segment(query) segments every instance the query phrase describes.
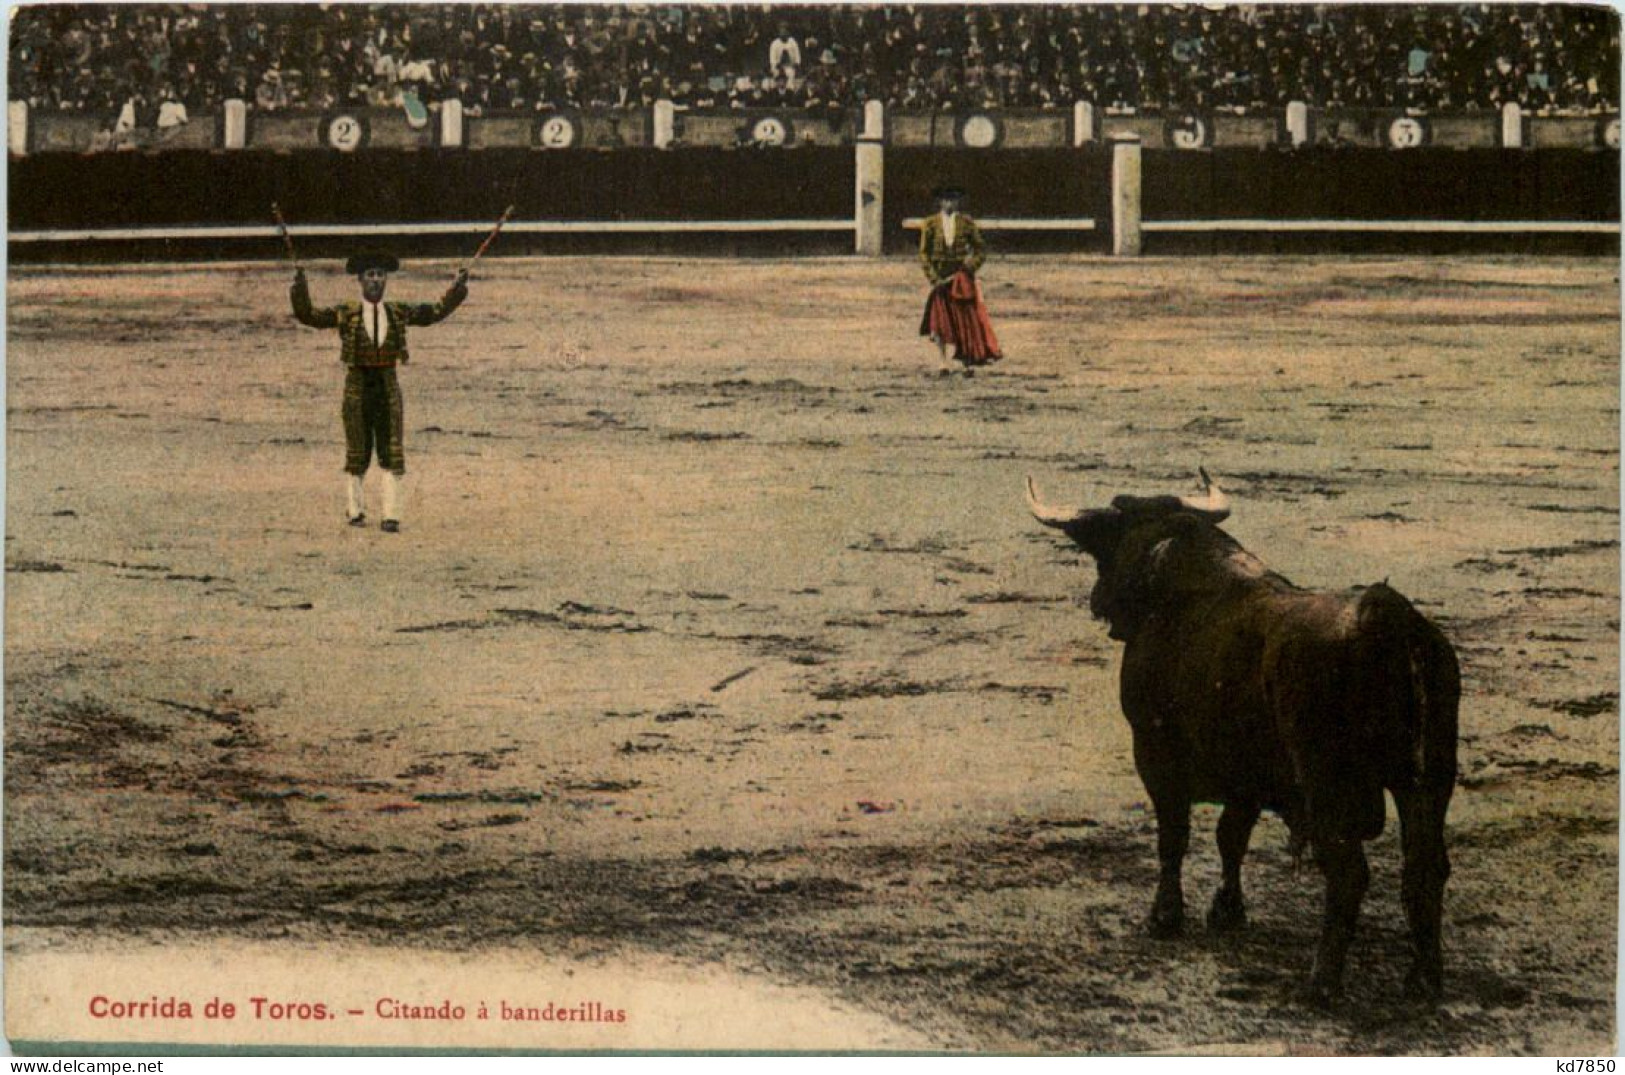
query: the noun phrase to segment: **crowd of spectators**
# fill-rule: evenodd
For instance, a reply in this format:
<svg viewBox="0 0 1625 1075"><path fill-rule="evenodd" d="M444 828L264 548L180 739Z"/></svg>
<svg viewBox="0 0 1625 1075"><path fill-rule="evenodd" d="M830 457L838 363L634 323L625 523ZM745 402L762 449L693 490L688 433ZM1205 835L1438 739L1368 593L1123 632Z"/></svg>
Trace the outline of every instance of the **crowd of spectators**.
<svg viewBox="0 0 1625 1075"><path fill-rule="evenodd" d="M427 104L457 97L469 111L641 108L668 97L680 108L846 110L877 98L894 109L1066 108L1079 99L1116 110L1275 110L1294 100L1321 107L1405 107L1436 111L1488 110L1513 100L1533 112L1618 110L1620 54L1616 16L1604 5L1351 5L691 6L230 4L62 5L19 6L12 18L9 93L36 109L116 115L140 127L174 126L238 97L260 112L400 104L408 92Z"/></svg>

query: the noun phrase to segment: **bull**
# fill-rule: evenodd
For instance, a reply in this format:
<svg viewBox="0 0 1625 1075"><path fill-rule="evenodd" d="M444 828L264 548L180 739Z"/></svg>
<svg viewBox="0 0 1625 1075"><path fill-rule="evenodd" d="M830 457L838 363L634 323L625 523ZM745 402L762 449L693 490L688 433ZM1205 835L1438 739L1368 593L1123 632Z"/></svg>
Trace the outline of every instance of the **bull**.
<svg viewBox="0 0 1625 1075"><path fill-rule="evenodd" d="M1435 1001L1442 993L1441 915L1449 868L1444 825L1455 782L1460 673L1455 652L1440 630L1384 582L1337 593L1301 589L1264 565L1218 526L1229 514L1229 498L1203 473L1203 496L1117 496L1108 507L1082 510L1046 505L1028 477L1028 503L1037 520L1068 535L1098 566L1089 606L1123 648L1119 700L1132 731L1134 762L1155 812L1160 873L1147 927L1155 938L1178 936L1185 925L1181 874L1195 801L1222 805L1216 833L1223 877L1206 918L1210 931L1232 931L1246 924L1241 868L1256 821L1265 808L1283 817L1298 852L1309 849L1325 880L1324 919L1304 999L1323 1007L1336 997L1370 873L1362 844L1383 831L1386 793L1392 794L1401 827L1402 897L1414 957L1405 985L1410 996Z"/></svg>

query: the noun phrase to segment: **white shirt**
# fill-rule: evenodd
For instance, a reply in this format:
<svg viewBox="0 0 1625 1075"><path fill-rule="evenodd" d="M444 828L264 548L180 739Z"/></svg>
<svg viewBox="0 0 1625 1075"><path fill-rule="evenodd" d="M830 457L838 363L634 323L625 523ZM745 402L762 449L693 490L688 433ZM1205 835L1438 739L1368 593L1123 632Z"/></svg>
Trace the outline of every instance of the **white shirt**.
<svg viewBox="0 0 1625 1075"><path fill-rule="evenodd" d="M956 214L944 212L940 214L942 221L944 238L946 243L950 246L953 244L955 233L955 224Z"/></svg>
<svg viewBox="0 0 1625 1075"><path fill-rule="evenodd" d="M186 124L190 121L184 103L173 100L166 100L160 105L157 123L157 127L162 130Z"/></svg>
<svg viewBox="0 0 1625 1075"><path fill-rule="evenodd" d="M375 347L380 347L388 332L388 317L382 303L375 303L362 299L362 306L363 319L369 335Z"/></svg>
<svg viewBox="0 0 1625 1075"><path fill-rule="evenodd" d="M801 64L801 57L799 45L793 37L777 37L770 45L769 67L775 71L782 65L786 64L799 68Z"/></svg>
<svg viewBox="0 0 1625 1075"><path fill-rule="evenodd" d="M405 82L422 82L430 84L435 84L436 80L433 67L426 61L414 59L401 65L398 74L399 80Z"/></svg>

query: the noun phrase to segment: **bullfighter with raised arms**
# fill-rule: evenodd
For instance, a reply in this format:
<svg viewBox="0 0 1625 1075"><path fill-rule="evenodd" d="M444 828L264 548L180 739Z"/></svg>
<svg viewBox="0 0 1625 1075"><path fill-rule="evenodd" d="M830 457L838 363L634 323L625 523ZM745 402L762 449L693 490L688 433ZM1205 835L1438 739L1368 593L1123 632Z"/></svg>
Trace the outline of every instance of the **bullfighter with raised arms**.
<svg viewBox="0 0 1625 1075"><path fill-rule="evenodd" d="M340 358L347 370L341 411L346 443L347 518L350 526L366 525L363 479L374 455L382 472L382 531L399 532L402 503L401 484L405 471L403 444L403 402L395 367L408 361L407 327L432 325L448 317L467 297L468 269L461 269L445 295L436 303L383 302L389 273L399 269L398 259L386 253L368 252L348 258L346 269L360 284L362 299L319 309L313 307L303 268L296 268L291 293L293 316L303 324L317 329L337 328L341 345Z"/></svg>

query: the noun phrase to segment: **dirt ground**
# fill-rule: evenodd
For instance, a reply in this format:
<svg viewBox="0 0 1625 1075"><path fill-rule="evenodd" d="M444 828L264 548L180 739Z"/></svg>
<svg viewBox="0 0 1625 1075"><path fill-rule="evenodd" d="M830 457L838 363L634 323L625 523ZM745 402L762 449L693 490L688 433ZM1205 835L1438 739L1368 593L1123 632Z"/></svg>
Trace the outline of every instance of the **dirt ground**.
<svg viewBox="0 0 1625 1075"><path fill-rule="evenodd" d="M8 285L5 906L8 952L210 942L673 961L821 994L946 1050L1132 1052L1214 1047L1344 1053L1594 1053L1613 1050L1618 861L1619 285L1613 261L1565 259L1150 259L994 258L983 281L1009 360L972 378L938 375L936 353L915 335L923 286L907 260L493 259L481 264L468 304L443 325L416 331L406 370L408 503L401 535L344 526L337 341L292 321L280 265L12 270ZM1281 823L1265 819L1248 863L1252 925L1238 937L1147 938L1155 839L1114 691L1119 650L1086 609L1094 569L1024 510L1026 474L1056 500L1099 504L1117 493L1192 492L1200 463L1232 493L1231 534L1296 583L1332 587L1387 579L1445 627L1464 661L1460 786L1451 815L1445 1002L1424 1010L1399 999L1407 960L1393 831L1371 845L1374 878L1341 1007L1325 1015L1294 1004L1319 924L1319 879L1293 869ZM1211 808L1200 810L1185 889L1197 913L1218 883ZM409 263L389 297L434 299L453 267ZM353 297L337 263L312 270L318 304Z"/></svg>

